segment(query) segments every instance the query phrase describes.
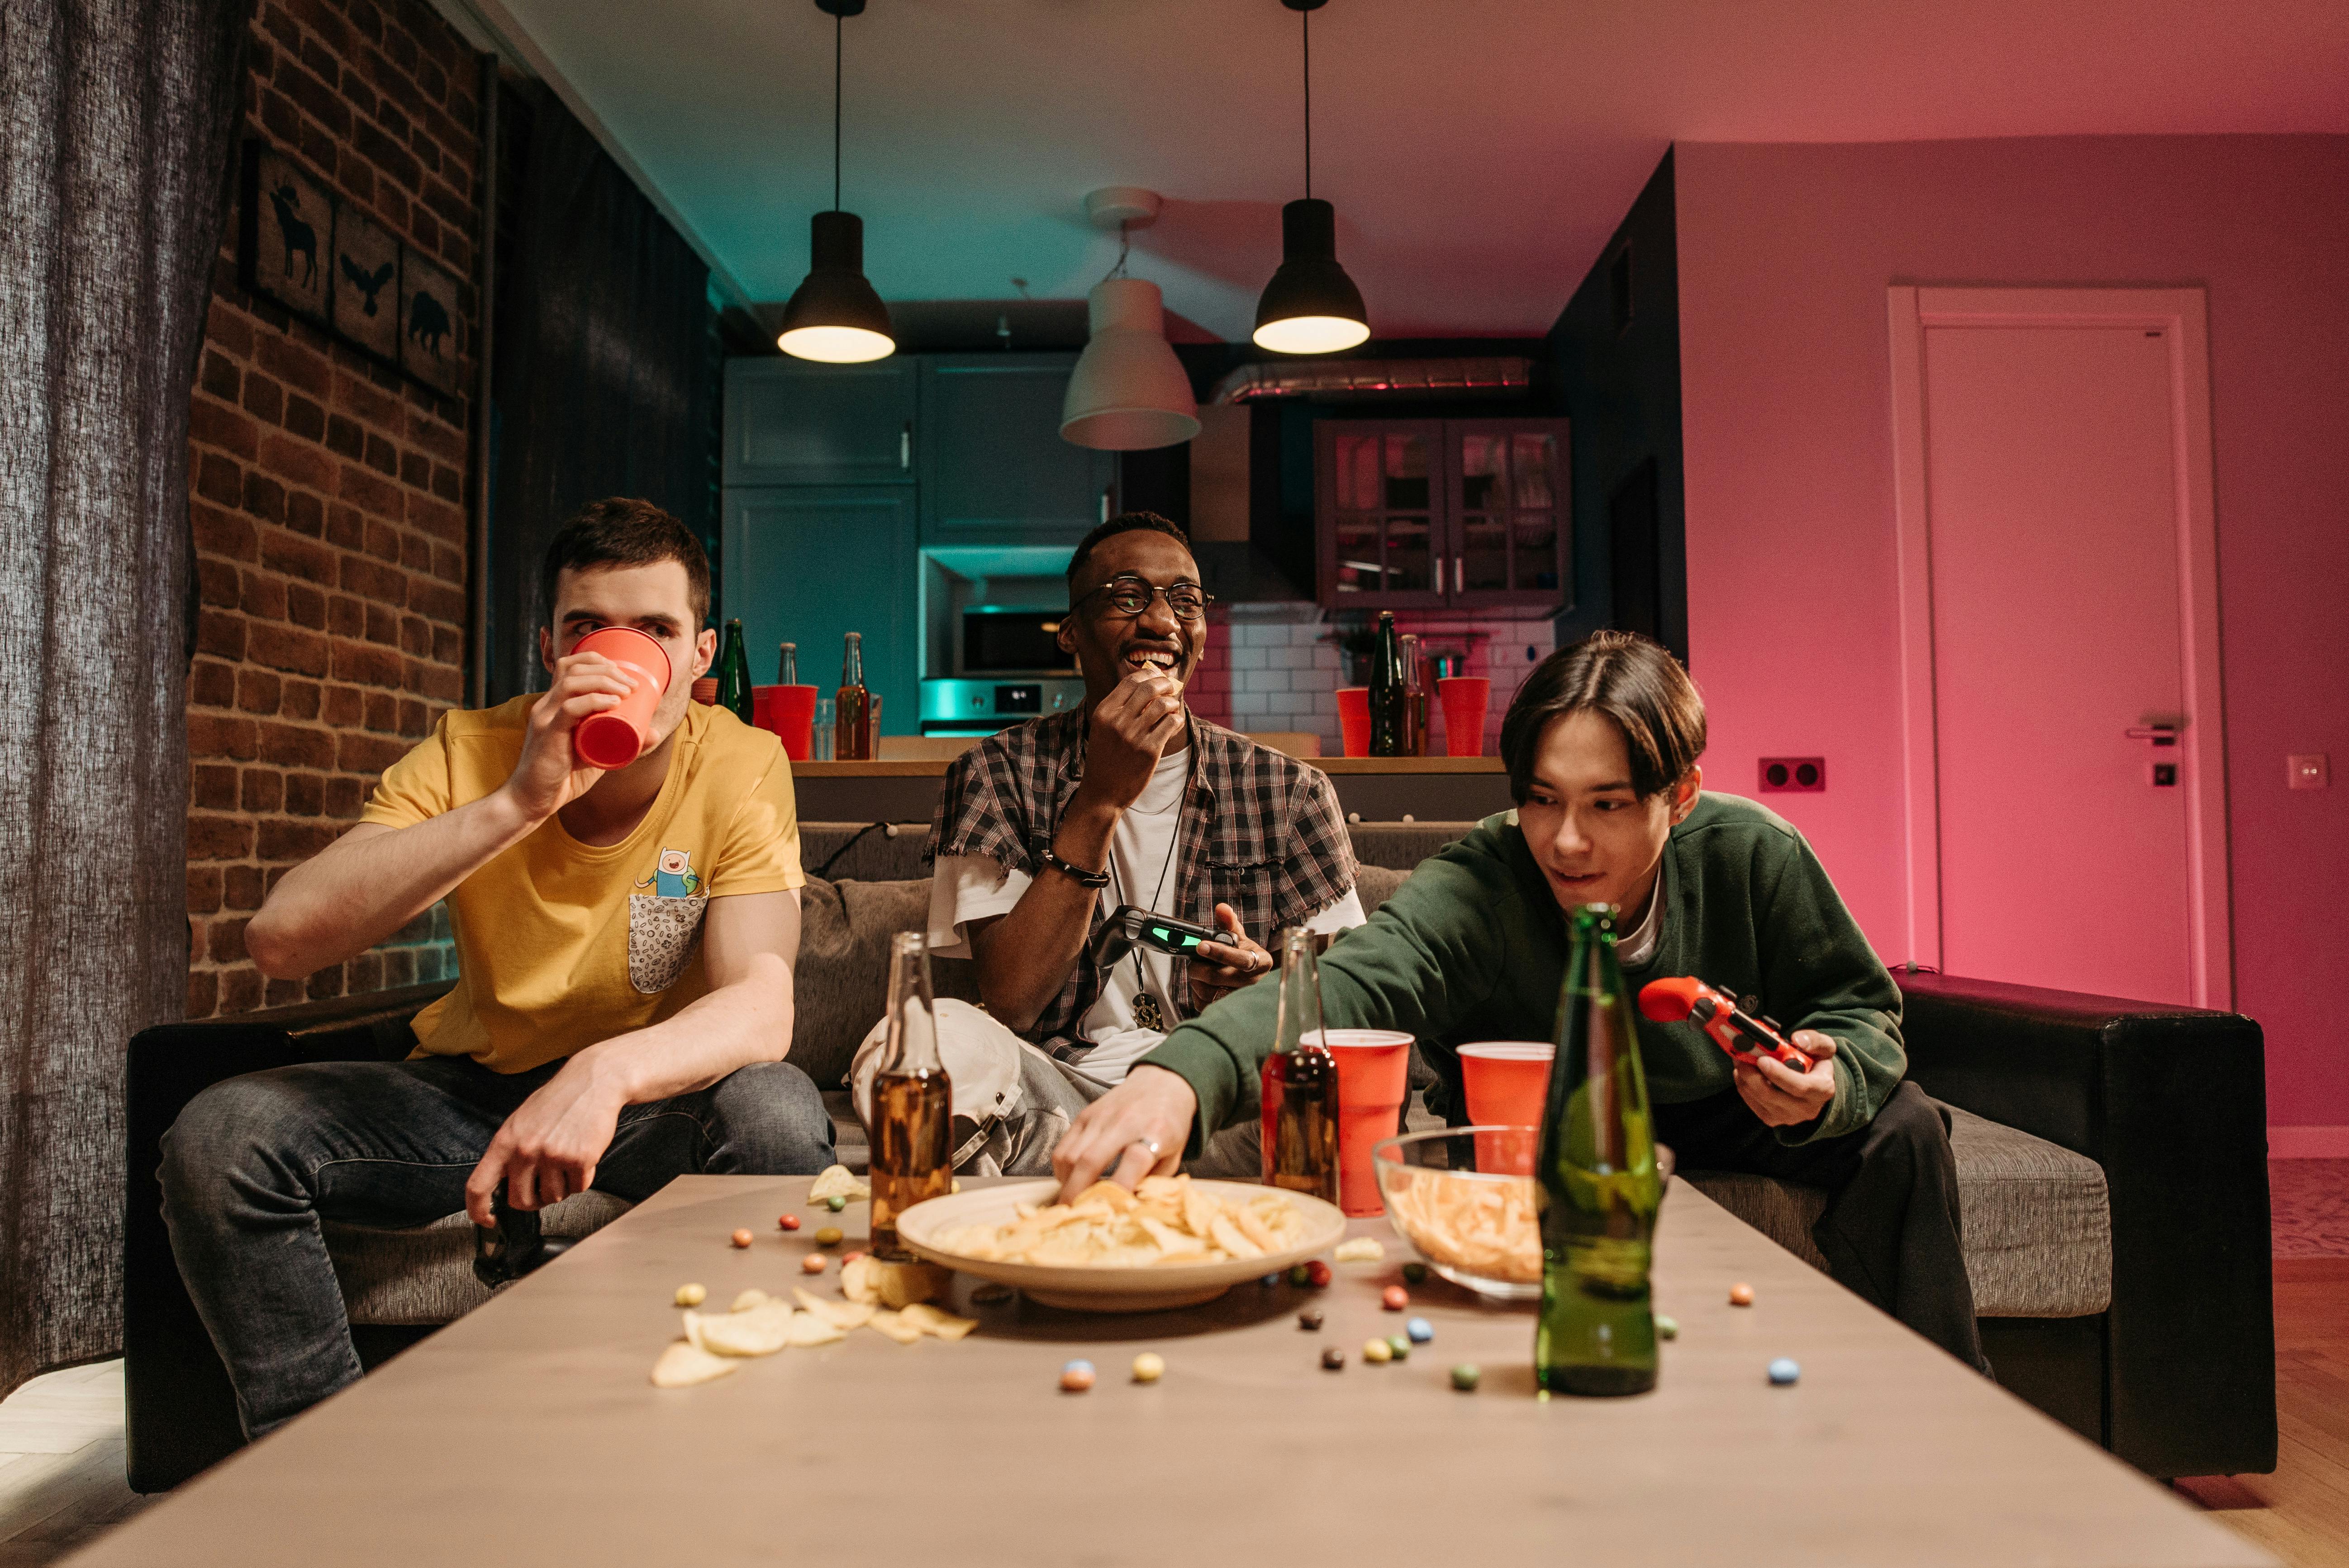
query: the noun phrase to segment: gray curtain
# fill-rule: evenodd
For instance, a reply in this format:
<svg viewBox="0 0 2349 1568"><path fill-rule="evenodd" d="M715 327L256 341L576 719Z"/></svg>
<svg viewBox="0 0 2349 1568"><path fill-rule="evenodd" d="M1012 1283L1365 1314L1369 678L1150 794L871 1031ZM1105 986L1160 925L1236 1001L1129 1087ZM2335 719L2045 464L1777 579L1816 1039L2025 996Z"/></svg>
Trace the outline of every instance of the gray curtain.
<svg viewBox="0 0 2349 1568"><path fill-rule="evenodd" d="M494 468L492 492L490 701L544 687L535 634L549 607L537 603L537 570L553 532L584 504L610 496L640 497L666 509L707 542L713 531L714 418L719 377L705 264L577 119L550 93L502 98L503 133L525 143L504 150L502 166L521 165L512 246L502 256L492 385Z"/></svg>
<svg viewBox="0 0 2349 1568"><path fill-rule="evenodd" d="M181 1016L186 987L184 691L191 637L187 440L191 388L222 224L246 29L243 0L0 0L0 1395L38 1372L119 1348L124 1157L121 1068L131 1033Z"/></svg>

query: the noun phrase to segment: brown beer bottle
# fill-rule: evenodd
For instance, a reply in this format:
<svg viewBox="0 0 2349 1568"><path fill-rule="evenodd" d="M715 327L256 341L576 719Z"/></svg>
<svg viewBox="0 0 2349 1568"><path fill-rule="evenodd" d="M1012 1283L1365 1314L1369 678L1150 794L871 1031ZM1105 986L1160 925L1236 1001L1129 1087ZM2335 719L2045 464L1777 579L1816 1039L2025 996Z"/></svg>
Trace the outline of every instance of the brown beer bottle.
<svg viewBox="0 0 2349 1568"><path fill-rule="evenodd" d="M1263 1179L1267 1184L1310 1193L1333 1204L1339 1203L1339 1087L1337 1064L1324 1043L1314 934L1302 927L1290 927L1284 934L1283 967L1279 984L1274 1050L1266 1059L1261 1075Z"/></svg>
<svg viewBox="0 0 2349 1568"><path fill-rule="evenodd" d="M871 730L867 715L869 695L864 680L861 633L846 633L843 672L835 700L835 760L869 760L871 757Z"/></svg>
<svg viewBox="0 0 2349 1568"><path fill-rule="evenodd" d="M951 1189L950 1137L951 1084L939 1055L926 934L920 932L900 932L892 936L887 1034L879 1069L871 1088L872 1250L876 1257L899 1263L916 1258L897 1234L897 1217L916 1203L947 1194Z"/></svg>

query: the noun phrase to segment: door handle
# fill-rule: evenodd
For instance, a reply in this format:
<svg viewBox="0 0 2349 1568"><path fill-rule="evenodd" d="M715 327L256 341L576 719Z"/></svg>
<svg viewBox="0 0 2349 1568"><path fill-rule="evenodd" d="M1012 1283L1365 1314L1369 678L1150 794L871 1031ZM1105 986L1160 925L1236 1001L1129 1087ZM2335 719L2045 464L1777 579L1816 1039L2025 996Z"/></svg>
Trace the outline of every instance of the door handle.
<svg viewBox="0 0 2349 1568"><path fill-rule="evenodd" d="M910 469L911 421L907 420L901 429L900 459L901 470Z"/></svg>
<svg viewBox="0 0 2349 1568"><path fill-rule="evenodd" d="M1464 554L1456 554L1454 558L1454 593L1455 597L1464 594Z"/></svg>

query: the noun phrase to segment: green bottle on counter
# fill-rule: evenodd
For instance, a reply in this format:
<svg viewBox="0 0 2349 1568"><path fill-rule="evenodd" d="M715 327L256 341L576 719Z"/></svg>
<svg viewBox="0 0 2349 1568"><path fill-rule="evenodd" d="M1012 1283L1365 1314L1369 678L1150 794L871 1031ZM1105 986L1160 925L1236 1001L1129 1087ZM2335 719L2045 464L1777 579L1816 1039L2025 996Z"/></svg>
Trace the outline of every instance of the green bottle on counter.
<svg viewBox="0 0 2349 1568"><path fill-rule="evenodd" d="M1659 1361L1650 1285L1652 1241L1661 1193L1644 1078L1637 1046L1630 995L1616 957L1613 906L1588 903L1570 913L1571 948L1561 995L1556 1051L1536 1164L1536 1199L1544 1253L1544 1280L1535 1352L1537 1384L1554 1392L1599 1396L1636 1394L1654 1387Z"/></svg>
<svg viewBox="0 0 2349 1568"><path fill-rule="evenodd" d="M742 624L739 618L729 619L716 671L718 678L717 706L731 710L746 726L753 722L753 694Z"/></svg>

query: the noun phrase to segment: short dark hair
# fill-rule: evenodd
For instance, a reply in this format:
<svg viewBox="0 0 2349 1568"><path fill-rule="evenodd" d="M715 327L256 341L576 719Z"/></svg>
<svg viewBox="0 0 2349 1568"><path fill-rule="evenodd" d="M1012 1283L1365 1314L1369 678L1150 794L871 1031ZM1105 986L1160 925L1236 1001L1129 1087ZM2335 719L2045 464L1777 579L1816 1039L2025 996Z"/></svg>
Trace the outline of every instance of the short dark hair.
<svg viewBox="0 0 2349 1568"><path fill-rule="evenodd" d="M1535 668L1512 700L1502 727L1500 744L1514 799L1521 803L1529 797L1540 739L1554 720L1579 711L1597 711L1613 721L1624 738L1630 762L1634 793L1643 800L1675 784L1696 762L1707 744L1704 703L1683 668L1668 650L1636 633L1600 631L1554 653Z"/></svg>
<svg viewBox="0 0 2349 1568"><path fill-rule="evenodd" d="M1142 531L1158 531L1173 538L1188 549L1189 543L1187 533L1181 526L1160 515L1147 511L1130 511L1112 517L1089 531L1077 546L1067 569L1067 580L1072 598L1081 571L1100 544L1121 534Z"/></svg>
<svg viewBox="0 0 2349 1568"><path fill-rule="evenodd" d="M648 565L670 559L680 562L686 573L696 632L709 614L710 573L708 556L699 540L675 517L646 500L615 497L590 503L562 525L549 542L542 566L539 584L544 617L553 618L559 576L565 570Z"/></svg>

